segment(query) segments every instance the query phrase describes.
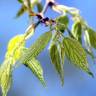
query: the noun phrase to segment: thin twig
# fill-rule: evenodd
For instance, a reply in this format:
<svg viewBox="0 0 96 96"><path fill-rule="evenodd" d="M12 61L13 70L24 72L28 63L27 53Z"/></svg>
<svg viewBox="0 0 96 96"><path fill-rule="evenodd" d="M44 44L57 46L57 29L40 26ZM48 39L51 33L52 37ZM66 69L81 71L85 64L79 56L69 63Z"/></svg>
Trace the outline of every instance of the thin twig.
<svg viewBox="0 0 96 96"><path fill-rule="evenodd" d="M49 5L46 1L46 3L41 13L41 14L45 14L49 6Z"/></svg>

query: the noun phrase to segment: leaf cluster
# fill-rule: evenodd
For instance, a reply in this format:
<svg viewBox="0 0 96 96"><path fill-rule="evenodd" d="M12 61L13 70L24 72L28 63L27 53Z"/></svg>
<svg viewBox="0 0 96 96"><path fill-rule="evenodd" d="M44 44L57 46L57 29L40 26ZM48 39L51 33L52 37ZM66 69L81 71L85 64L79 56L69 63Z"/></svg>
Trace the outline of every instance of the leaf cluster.
<svg viewBox="0 0 96 96"><path fill-rule="evenodd" d="M34 8L36 5L38 9L38 16L42 16L38 18L39 20L36 24L36 21L31 24L26 30L24 34L18 35L12 38L9 42L6 54L5 55L5 59L1 66L0 67L0 83L2 90L2 92L3 96L7 96L7 94L12 84L12 74L15 68L19 67L18 65L17 67L17 62L21 64L22 64L33 72L33 73L40 81L44 86L46 85L45 82L43 74L43 69L40 63L41 62L37 60L37 56L44 50L49 43L49 52L51 61L56 71L60 78L62 86L64 83L64 62L66 58L75 66L79 69L87 73L91 76L93 77L93 74L90 69L89 66L87 58L88 54L92 59L95 59L95 57L93 53L93 49L96 49L96 33L86 22L80 15L78 9L71 7L70 7L63 5L56 4L54 0L47 0L47 6L43 7L41 2L38 0L32 0L34 1L26 0L18 0L18 1L21 5L21 7L16 16L16 17L20 17L22 15L27 11L30 16L32 16L33 19L35 15ZM40 24L42 23L41 20L45 22L43 22L49 29L49 31L44 33L28 48L26 48L26 41L31 37L32 37L35 32L35 28ZM48 6L50 7L56 12L60 13L60 16L57 17L53 19L42 17L43 13L47 10ZM70 21L73 22L71 28L69 28L70 22Z"/></svg>

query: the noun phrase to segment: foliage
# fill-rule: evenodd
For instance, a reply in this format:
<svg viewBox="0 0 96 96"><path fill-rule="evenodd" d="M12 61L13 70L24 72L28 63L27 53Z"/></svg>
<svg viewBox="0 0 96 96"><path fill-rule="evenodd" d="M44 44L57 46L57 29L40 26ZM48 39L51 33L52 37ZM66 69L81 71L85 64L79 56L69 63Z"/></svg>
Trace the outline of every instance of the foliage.
<svg viewBox="0 0 96 96"><path fill-rule="evenodd" d="M94 76L89 67L87 57L89 55L93 58L91 59L95 59L93 52L93 48L96 49L96 32L90 27L88 25L84 19L80 16L80 14L79 10L73 7L70 7L63 5L56 4L54 0L46 0L46 2L45 6L42 6L42 2L41 2L38 0L18 0L18 1L21 5L21 7L17 13L16 16L17 18L21 16L26 12L28 13L30 19L30 17L31 17L33 21L31 25L27 28L24 34L13 37L9 42L6 54L5 55L5 59L4 61L0 67L0 83L2 90L2 94L3 96L7 96L7 94L12 84L12 74L16 67L17 63L18 62L22 64L33 72L33 73L40 81L43 85L45 85L45 81L43 75L43 69L39 61L36 59L39 54L43 51L45 47L49 44L49 48L50 58L61 80L62 86L64 83L64 65L65 57L74 65L79 69L80 69L87 73L93 77ZM35 32L36 27L42 23L46 25L49 29L49 31L44 33L28 48L26 48L26 41L31 37L32 37ZM44 17L44 14L47 10L49 6L53 11L60 13L61 14L57 17L53 19L51 19L48 17ZM71 21L73 22L72 27L73 28L69 28L70 22ZM36 6L38 10L38 12L34 12L34 7ZM38 20L34 20L34 19L36 16ZM67 33L67 35L64 34ZM50 45L49 43L50 41Z"/></svg>

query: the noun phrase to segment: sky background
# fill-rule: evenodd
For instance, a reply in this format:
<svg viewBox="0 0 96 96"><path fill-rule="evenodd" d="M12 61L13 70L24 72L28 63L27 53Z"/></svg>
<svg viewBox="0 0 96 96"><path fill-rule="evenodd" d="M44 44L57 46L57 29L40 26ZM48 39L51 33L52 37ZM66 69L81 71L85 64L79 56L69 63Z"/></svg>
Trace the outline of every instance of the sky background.
<svg viewBox="0 0 96 96"><path fill-rule="evenodd" d="M93 72L95 76L95 78L92 78L90 77L85 73L79 70L72 65L67 62L69 61L65 61L64 70L64 77L65 79L64 86L62 87L59 79L52 64L51 64L48 51L47 48L38 56L38 61L39 59L41 63L44 70L44 75L46 82L47 86L48 87L44 88L39 81L31 72L31 71L24 67L23 65L16 69L13 74L13 84L8 94L8 96L96 96L96 64L93 64L92 60L89 59L88 58L91 69ZM0 63L1 61L1 64L4 59L4 54L5 54L8 42L10 39L11 38L17 34L21 34L24 33L24 32L28 26L29 21L28 18L27 14L25 14L21 17L19 19L15 19L15 15L19 8L20 8L20 4L16 1L18 0L0 0L0 55ZM80 9L81 15L83 16L90 26L96 30L96 0L57 0L58 3L76 7L76 8ZM41 34L47 30L45 27L45 26L42 25L38 27L35 34L29 42L27 42L27 46L30 46L39 36ZM56 14L50 10L48 10L48 14L45 14L45 16L54 17L56 17L57 14ZM43 4L45 1L43 0Z"/></svg>

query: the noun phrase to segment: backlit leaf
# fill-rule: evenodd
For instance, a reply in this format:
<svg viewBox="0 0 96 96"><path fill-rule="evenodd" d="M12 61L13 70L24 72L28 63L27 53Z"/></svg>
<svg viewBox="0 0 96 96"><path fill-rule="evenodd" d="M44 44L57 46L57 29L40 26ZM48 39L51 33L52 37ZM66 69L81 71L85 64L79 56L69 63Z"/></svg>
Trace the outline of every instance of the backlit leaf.
<svg viewBox="0 0 96 96"><path fill-rule="evenodd" d="M30 60L23 64L30 69L34 74L35 76L36 74L36 77L40 80L43 85L45 85L45 82L43 76L43 70L39 62L39 61L34 58L31 58Z"/></svg>
<svg viewBox="0 0 96 96"><path fill-rule="evenodd" d="M67 56L70 61L74 64L75 64L75 66L79 68L80 69L81 69L86 72L90 75L93 76L93 75L90 71L88 65L86 54L86 53L79 42L76 40L71 38L65 37L67 38L64 38L63 42L66 56Z"/></svg>
<svg viewBox="0 0 96 96"><path fill-rule="evenodd" d="M72 33L75 38L81 43L82 41L82 26L80 22L75 22L72 27Z"/></svg>
<svg viewBox="0 0 96 96"><path fill-rule="evenodd" d="M39 2L38 1L37 6L38 12L41 12L43 8L42 4Z"/></svg>
<svg viewBox="0 0 96 96"><path fill-rule="evenodd" d="M89 36L88 31L85 31L84 34L84 38L85 50L87 54L91 56L92 59L95 59L95 57L92 51L92 46L91 48L90 40Z"/></svg>
<svg viewBox="0 0 96 96"><path fill-rule="evenodd" d="M2 90L2 96L7 96L7 94L11 86L12 80L12 67L10 63L12 62L9 60L5 60L3 64L1 65L0 70L0 83Z"/></svg>
<svg viewBox="0 0 96 96"><path fill-rule="evenodd" d="M62 64L64 64L65 52L64 48L61 46L61 56Z"/></svg>
<svg viewBox="0 0 96 96"><path fill-rule="evenodd" d="M63 64L64 64L65 55L65 51L62 43L64 42L58 42L58 46L57 44L58 48L58 49L60 56L62 65Z"/></svg>
<svg viewBox="0 0 96 96"><path fill-rule="evenodd" d="M18 12L17 11L16 18L17 18L21 16L26 12L27 8L25 5L22 5Z"/></svg>
<svg viewBox="0 0 96 96"><path fill-rule="evenodd" d="M9 41L6 55L6 58L8 58L12 56L13 59L14 57L14 60L18 60L20 58L22 49L24 47L25 43L24 39L24 35L18 35L14 37Z"/></svg>
<svg viewBox="0 0 96 96"><path fill-rule="evenodd" d="M56 28L58 28L56 29L62 32L65 32L63 31L67 28L65 27L68 27L69 20L67 16L61 16L56 19L57 24Z"/></svg>
<svg viewBox="0 0 96 96"><path fill-rule="evenodd" d="M33 57L37 57L40 52L46 47L52 36L52 33L51 32L47 32L45 33L44 33L34 42L30 48L28 48L28 49L24 56L22 56L21 61L24 62L28 61L29 59Z"/></svg>
<svg viewBox="0 0 96 96"><path fill-rule="evenodd" d="M18 0L19 3L23 3L23 0Z"/></svg>
<svg viewBox="0 0 96 96"><path fill-rule="evenodd" d="M55 67L57 72L58 72L59 75L63 86L64 82L64 73L63 64L61 63L60 56L58 49L56 44L53 43L50 48L50 54L51 60Z"/></svg>
<svg viewBox="0 0 96 96"><path fill-rule="evenodd" d="M66 15L64 14L69 13L70 14L71 12L71 15L76 15L76 17L79 13L79 10L73 7L69 7L64 5L60 5L58 4L54 6L52 6L52 8L53 10L61 14L62 14Z"/></svg>
<svg viewBox="0 0 96 96"><path fill-rule="evenodd" d="M96 48L96 32L91 28L90 28L87 30L88 34L90 43L93 48Z"/></svg>

